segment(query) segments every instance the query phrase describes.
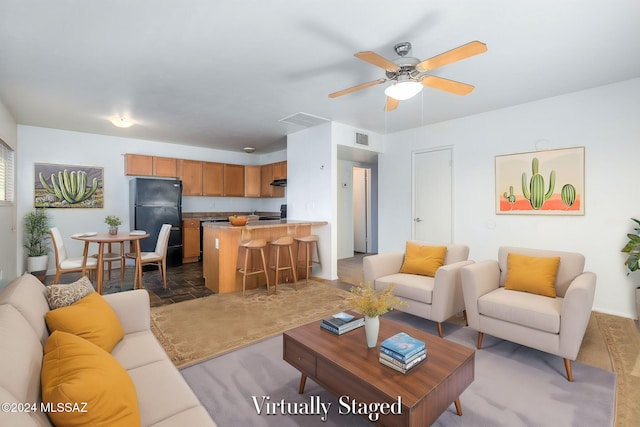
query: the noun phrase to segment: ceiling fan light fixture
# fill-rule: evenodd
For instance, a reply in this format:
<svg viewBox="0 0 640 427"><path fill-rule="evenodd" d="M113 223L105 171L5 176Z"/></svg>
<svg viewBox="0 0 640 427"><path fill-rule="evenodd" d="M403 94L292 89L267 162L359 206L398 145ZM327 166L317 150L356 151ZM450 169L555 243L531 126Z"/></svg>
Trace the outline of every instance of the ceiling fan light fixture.
<svg viewBox="0 0 640 427"><path fill-rule="evenodd" d="M117 127L122 128L128 128L134 125L135 123L131 120L124 117L113 117L109 119L112 124Z"/></svg>
<svg viewBox="0 0 640 427"><path fill-rule="evenodd" d="M420 82L414 81L401 81L396 83L395 83L385 89L385 94L390 97L400 101L406 100L411 98L418 94L422 90L423 86Z"/></svg>

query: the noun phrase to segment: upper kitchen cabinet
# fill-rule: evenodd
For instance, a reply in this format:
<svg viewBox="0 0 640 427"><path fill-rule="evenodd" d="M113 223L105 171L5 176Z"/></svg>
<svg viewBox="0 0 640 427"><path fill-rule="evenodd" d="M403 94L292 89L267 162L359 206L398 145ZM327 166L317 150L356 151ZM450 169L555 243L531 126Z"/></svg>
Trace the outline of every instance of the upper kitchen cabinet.
<svg viewBox="0 0 640 427"><path fill-rule="evenodd" d="M224 181L224 164L212 162L203 162L203 196L224 196L224 191L223 183Z"/></svg>
<svg viewBox="0 0 640 427"><path fill-rule="evenodd" d="M224 164L224 196L233 197L244 197L245 179L245 166L241 165L228 164Z"/></svg>
<svg viewBox="0 0 640 427"><path fill-rule="evenodd" d="M273 164L273 178L276 179L286 179L287 177L287 161L282 161Z"/></svg>
<svg viewBox="0 0 640 427"><path fill-rule="evenodd" d="M261 190L260 193L261 197L284 197L284 187L278 187L269 185L274 181L274 168L275 164L269 164L261 166L261 179L260 186Z"/></svg>
<svg viewBox="0 0 640 427"><path fill-rule="evenodd" d="M261 197L261 166L244 166L244 174L245 178L244 185L244 197Z"/></svg>
<svg viewBox="0 0 640 427"><path fill-rule="evenodd" d="M173 158L161 157L153 157L153 176L160 177L169 177L174 178L178 176L177 171L177 159Z"/></svg>
<svg viewBox="0 0 640 427"><path fill-rule="evenodd" d="M125 166L125 175L142 176L153 176L153 157L151 156L135 154L124 154Z"/></svg>
<svg viewBox="0 0 640 427"><path fill-rule="evenodd" d="M177 162L177 172L178 178L182 180L183 186L183 196L201 196L203 193L203 162L199 161L178 159Z"/></svg>

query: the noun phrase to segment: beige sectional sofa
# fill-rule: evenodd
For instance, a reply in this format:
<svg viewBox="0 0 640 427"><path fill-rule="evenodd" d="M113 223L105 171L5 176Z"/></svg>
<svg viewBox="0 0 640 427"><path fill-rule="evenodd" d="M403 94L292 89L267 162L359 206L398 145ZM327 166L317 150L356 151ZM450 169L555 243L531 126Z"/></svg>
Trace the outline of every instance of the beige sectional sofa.
<svg viewBox="0 0 640 427"><path fill-rule="evenodd" d="M364 280L377 290L385 289L393 283L394 287L393 294L408 304L397 309L436 322L439 335L442 336L442 323L453 316L464 311L464 302L460 279L460 271L462 267L474 263L468 260L469 249L466 245L452 244L448 245L443 265L438 268L434 277L400 272L405 257L405 253L390 253L367 256L363 260ZM437 244L426 242L410 241L419 245L432 246Z"/></svg>
<svg viewBox="0 0 640 427"><path fill-rule="evenodd" d="M103 296L115 312L125 332L124 338L113 348L111 354L129 375L135 387L142 426L215 426L215 424L179 372L174 366L150 330L150 309L148 293L144 290L134 290ZM45 286L32 275L26 274L11 282L0 293L0 402L5 402L0 415L0 426L52 426L48 416L40 411L41 393L41 371L44 347L49 335L44 315L50 309L45 296ZM24 408L24 403L35 404L28 413Z"/></svg>

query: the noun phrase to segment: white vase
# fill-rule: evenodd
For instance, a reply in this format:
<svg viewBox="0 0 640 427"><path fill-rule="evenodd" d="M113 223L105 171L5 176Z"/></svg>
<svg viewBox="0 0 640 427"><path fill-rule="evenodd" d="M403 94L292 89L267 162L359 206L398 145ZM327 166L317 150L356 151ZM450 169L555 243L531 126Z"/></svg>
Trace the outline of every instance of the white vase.
<svg viewBox="0 0 640 427"><path fill-rule="evenodd" d="M370 349L376 347L378 339L379 329L379 317L371 317L365 316L365 330L367 345Z"/></svg>
<svg viewBox="0 0 640 427"><path fill-rule="evenodd" d="M48 259L48 255L42 255L44 256L31 257L27 257L27 270L29 273L34 272L39 272L47 270Z"/></svg>

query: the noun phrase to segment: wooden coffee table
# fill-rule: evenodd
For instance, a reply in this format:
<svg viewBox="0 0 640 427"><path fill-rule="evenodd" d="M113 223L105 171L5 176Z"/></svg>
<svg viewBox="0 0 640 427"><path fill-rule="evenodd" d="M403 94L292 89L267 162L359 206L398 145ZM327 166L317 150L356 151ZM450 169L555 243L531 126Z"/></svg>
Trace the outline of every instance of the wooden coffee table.
<svg viewBox="0 0 640 427"><path fill-rule="evenodd" d="M322 329L318 320L283 333L283 359L302 372L299 393L304 391L305 382L308 377L337 397L349 396L348 401L351 408L354 400L357 404L385 403L392 404L401 401L401 414L381 414L378 422L385 426L429 426L454 402L458 415L463 415L459 397L474 379L474 362L475 350L381 317L378 347L367 349L364 327L339 336ZM404 332L426 343L428 358L405 374L379 363L379 342L399 332Z"/></svg>

